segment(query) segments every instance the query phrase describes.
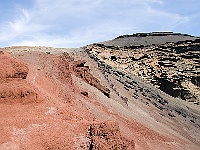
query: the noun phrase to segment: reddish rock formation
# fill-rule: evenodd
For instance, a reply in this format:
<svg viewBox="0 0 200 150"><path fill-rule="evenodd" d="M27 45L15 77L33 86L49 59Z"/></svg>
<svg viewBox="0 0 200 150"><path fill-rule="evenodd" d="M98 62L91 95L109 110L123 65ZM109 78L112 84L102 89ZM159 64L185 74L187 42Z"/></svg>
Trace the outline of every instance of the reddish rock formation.
<svg viewBox="0 0 200 150"><path fill-rule="evenodd" d="M89 138L91 139L90 148L90 149L95 150L95 149L99 150L108 149L112 150L119 149L133 150L134 148L134 142L132 141L130 141L123 137L121 135L118 124L116 122L106 121L107 122L99 123L95 123L91 124L89 131Z"/></svg>
<svg viewBox="0 0 200 150"><path fill-rule="evenodd" d="M15 58L10 54L4 51L3 50L0 54L0 88L0 103L11 104L15 103L19 103L26 104L35 102L36 104L39 100L38 99L37 93L35 91L25 79L26 79L29 69L28 70L28 65L20 60L19 60Z"/></svg>
<svg viewBox="0 0 200 150"><path fill-rule="evenodd" d="M0 73L1 71L0 78L0 82L6 81L7 79L7 81L11 79L26 79L28 72L28 65L23 62L22 61L15 58L10 54L8 52L2 51L0 53Z"/></svg>
<svg viewBox="0 0 200 150"><path fill-rule="evenodd" d="M96 87L99 90L105 95L108 97L110 96L110 90L101 84L99 80L93 76L90 72L90 70L89 66L85 66L85 63L88 61L82 60L74 61L73 57L70 57L69 54L65 53L63 53L60 57L62 61L62 62L58 63L63 65L61 66L63 67L59 66L60 70L71 70L69 71L74 72L77 77L81 78L86 82L92 86ZM64 77L67 78L69 77Z"/></svg>
<svg viewBox="0 0 200 150"><path fill-rule="evenodd" d="M84 66L85 62L79 61L73 61L73 58L69 57L68 61L62 57L49 54L32 54L32 60L28 60L27 63L14 57L9 52L2 51L0 54L0 109L0 117L5 120L0 122L0 149L4 150L9 149L74 149L91 149L91 144L94 149L107 149L108 147L112 149L119 149L130 146L129 141L121 137L118 125L115 123L102 123L98 121L101 127L102 134L108 134L109 138L104 139L99 135L92 133L100 126L92 121L90 114L88 118L83 116L91 113L86 109L78 105L79 101L73 96L81 94L89 98L87 91L79 92L78 87L74 87L72 80L71 74L74 73L79 77L89 84L99 89L100 91L105 92L105 88L101 85L99 81L90 74L89 67ZM102 140L104 141L105 145L99 145ZM24 57L27 61L29 55ZM87 135L90 130L92 135ZM85 136L79 136L79 134L83 134ZM99 141L96 137L100 137ZM73 110L80 110L77 112Z"/></svg>
<svg viewBox="0 0 200 150"><path fill-rule="evenodd" d="M88 83L93 86L100 90L102 93L108 97L110 96L110 90L107 88L101 85L100 81L91 74L89 70L89 66L85 66L86 61L82 61L80 60L73 63L73 71L75 72L76 76L80 77L81 78Z"/></svg>

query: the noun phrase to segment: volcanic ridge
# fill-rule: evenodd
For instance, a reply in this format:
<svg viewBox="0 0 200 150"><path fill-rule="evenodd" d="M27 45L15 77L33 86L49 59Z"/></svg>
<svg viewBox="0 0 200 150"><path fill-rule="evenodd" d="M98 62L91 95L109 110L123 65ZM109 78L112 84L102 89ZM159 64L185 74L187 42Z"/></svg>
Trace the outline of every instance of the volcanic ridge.
<svg viewBox="0 0 200 150"><path fill-rule="evenodd" d="M200 38L184 34L168 32L154 32L150 33L139 33L120 36L112 40L87 45L80 48L56 48L40 46L31 47L27 46L13 46L0 49L0 115L1 119L0 124L0 150L18 150L25 149L30 150L34 149L41 150L66 150L70 149L81 150L105 150L109 149L113 150L117 149L122 150L169 150L173 149L180 150L198 150L200 146L200 57Z"/></svg>

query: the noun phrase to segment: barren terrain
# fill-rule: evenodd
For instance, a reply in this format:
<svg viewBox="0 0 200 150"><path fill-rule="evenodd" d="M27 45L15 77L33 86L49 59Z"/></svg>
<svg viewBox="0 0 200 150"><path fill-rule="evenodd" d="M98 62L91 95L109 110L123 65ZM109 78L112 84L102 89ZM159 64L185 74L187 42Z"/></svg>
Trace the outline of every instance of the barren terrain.
<svg viewBox="0 0 200 150"><path fill-rule="evenodd" d="M17 150L26 149L30 150L35 149L41 150L50 149L76 149L80 150L84 149L89 150L100 149L98 150L111 149L144 150L169 150L173 149L180 150L198 150L200 146L200 119L199 96L199 75L198 70L199 64L190 63L194 71L186 72L182 71L182 75L189 80L180 80L181 88L177 79L169 74L162 78L169 82L174 83L173 89L177 86L183 91L187 89L192 97L169 96L168 89L163 90L158 82L150 82L153 77L161 77L158 66L153 58L162 55L158 49L162 46L165 45L162 49L170 51L169 44L180 49L180 44L184 44L182 48L189 47L189 51L184 54L188 58L173 54L174 56L190 62L188 56L191 56L192 61L199 62L199 44L198 38L185 35L174 35L171 33L164 36L157 33L157 36L146 35L150 40L140 38L142 42L147 40L145 47L131 47L136 43L127 42L125 38L134 36L119 37L115 40L86 46L82 48L73 49L44 47L13 46L0 49L0 130L0 150ZM148 62L154 70L151 74L147 72L144 76L138 75L139 71L128 66L139 66L144 73ZM145 57L141 58L139 50L148 55L149 62ZM178 59L174 72L179 72L180 61ZM157 49L157 53L149 53L149 48ZM157 40L157 46L151 46L153 41ZM122 67L123 61L128 63L127 67ZM116 46L115 41L120 39L122 38ZM162 83L166 86L170 86L170 84ZM189 63L185 63L187 69ZM143 61L144 66L140 65Z"/></svg>

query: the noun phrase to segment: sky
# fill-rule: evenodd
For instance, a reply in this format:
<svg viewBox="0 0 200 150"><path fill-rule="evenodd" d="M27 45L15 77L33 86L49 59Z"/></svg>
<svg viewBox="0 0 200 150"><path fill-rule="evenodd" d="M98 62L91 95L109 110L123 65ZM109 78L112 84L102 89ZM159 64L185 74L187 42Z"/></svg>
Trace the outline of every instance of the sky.
<svg viewBox="0 0 200 150"><path fill-rule="evenodd" d="M170 31L193 35L194 36L200 36L200 0L1 0L0 7L0 47L13 46L19 45L24 46L44 46L73 48L80 47L85 45L112 39L120 35L131 34L141 32Z"/></svg>

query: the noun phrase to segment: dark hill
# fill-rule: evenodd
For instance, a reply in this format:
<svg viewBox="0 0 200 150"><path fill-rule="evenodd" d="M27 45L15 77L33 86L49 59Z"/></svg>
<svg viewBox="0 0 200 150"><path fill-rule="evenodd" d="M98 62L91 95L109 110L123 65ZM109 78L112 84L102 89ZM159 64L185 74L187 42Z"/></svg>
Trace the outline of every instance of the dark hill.
<svg viewBox="0 0 200 150"><path fill-rule="evenodd" d="M116 38L115 39L103 42L99 42L107 46L117 46L121 47L128 46L126 47L133 46L138 46L142 45L146 46L153 45L157 45L164 44L168 42L172 42L174 43L182 41L193 41L197 39L199 39L199 37L192 36L185 34L169 32L154 32L150 33L138 33L130 35L123 35Z"/></svg>

